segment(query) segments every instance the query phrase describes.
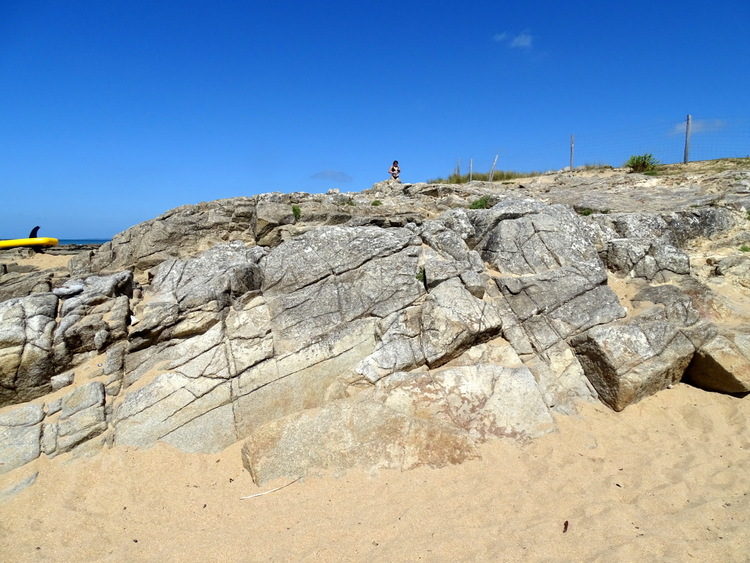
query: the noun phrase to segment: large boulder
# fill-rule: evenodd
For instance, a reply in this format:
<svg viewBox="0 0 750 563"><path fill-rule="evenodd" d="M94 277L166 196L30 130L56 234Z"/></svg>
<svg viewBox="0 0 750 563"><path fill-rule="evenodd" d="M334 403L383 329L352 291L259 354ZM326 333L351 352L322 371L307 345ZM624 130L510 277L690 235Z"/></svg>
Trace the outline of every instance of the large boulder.
<svg viewBox="0 0 750 563"><path fill-rule="evenodd" d="M722 334L718 334L697 351L687 371L685 380L694 385L712 391L735 394L744 394L750 392L750 326L742 330L724 328Z"/></svg>
<svg viewBox="0 0 750 563"><path fill-rule="evenodd" d="M294 414L260 427L252 432L243 447L243 463L258 484L283 476L292 478L323 470L343 470L355 466L364 466L373 469L383 468L408 469L420 466L438 467L478 457L477 445L491 438L529 439L555 430L554 421L542 398L533 376L526 368L482 365L412 373L397 373L379 382L374 393L329 404L321 409Z"/></svg>
<svg viewBox="0 0 750 563"><path fill-rule="evenodd" d="M48 393L51 389L50 379L55 375L55 366L52 352L53 348L53 335L57 314L58 298L49 292L0 302L0 406L28 401Z"/></svg>

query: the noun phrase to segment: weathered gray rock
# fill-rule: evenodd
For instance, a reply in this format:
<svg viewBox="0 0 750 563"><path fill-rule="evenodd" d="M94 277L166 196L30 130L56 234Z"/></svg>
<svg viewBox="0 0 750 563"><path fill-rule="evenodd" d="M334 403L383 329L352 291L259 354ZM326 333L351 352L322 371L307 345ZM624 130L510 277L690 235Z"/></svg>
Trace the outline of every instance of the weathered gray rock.
<svg viewBox="0 0 750 563"><path fill-rule="evenodd" d="M231 240L241 240L251 244L255 242L252 225L255 217L255 201L248 198L238 197L176 208L156 218L137 225L113 237L112 241L105 243L95 252L83 253L71 259L70 268L72 275L84 275L92 273L111 273L133 267L138 275L171 258L187 258L195 256L217 244Z"/></svg>
<svg viewBox="0 0 750 563"><path fill-rule="evenodd" d="M556 426L530 371L524 367L506 367L488 364L477 365L410 373L400 372L377 382L375 398L393 410L417 419L428 419L442 424L455 426L465 431L475 440L484 441L492 437L534 438L554 430Z"/></svg>
<svg viewBox="0 0 750 563"><path fill-rule="evenodd" d="M571 342L587 376L596 390L600 399L616 411L621 411L627 406L674 384L680 381L696 350L691 340L674 325L665 319L652 320L647 317L628 321L593 327L583 334L573 338Z"/></svg>
<svg viewBox="0 0 750 563"><path fill-rule="evenodd" d="M188 452L210 452L219 450L237 440L234 430L229 383L223 379L206 377L194 378L178 373L165 373L156 376L152 382L132 393L128 393L115 410L113 421L115 427L114 444L147 447L160 439Z"/></svg>
<svg viewBox="0 0 750 563"><path fill-rule="evenodd" d="M686 373L686 380L692 384L705 389L725 393L743 394L750 392L750 327L742 332L724 328L724 333L718 335L700 348L696 353Z"/></svg>
<svg viewBox="0 0 750 563"><path fill-rule="evenodd" d="M100 434L106 430L107 424L105 413L105 393L103 383L92 381L76 389L62 398L61 409L58 420L56 443L57 441L56 452L61 453L71 450L80 444Z"/></svg>
<svg viewBox="0 0 750 563"><path fill-rule="evenodd" d="M22 272L12 266L4 268L5 272L0 272L0 302L15 298L24 297L36 293L48 293L52 288L54 273L50 271L38 272L39 271Z"/></svg>
<svg viewBox="0 0 750 563"><path fill-rule="evenodd" d="M57 313L58 298L48 292L0 302L0 406L28 401L45 394L51 390L50 380L54 374L54 363L52 355L53 335Z"/></svg>
<svg viewBox="0 0 750 563"><path fill-rule="evenodd" d="M417 278L420 249L412 232L406 229L396 229L325 227L279 245L262 260L263 276L263 294L267 298L277 350L287 352L313 342L332 330L336 330L344 324L365 316L384 317L413 303L424 290Z"/></svg>
<svg viewBox="0 0 750 563"><path fill-rule="evenodd" d="M429 372L399 373L380 381L374 395L335 402L315 411L307 411L272 422L253 431L243 447L243 462L257 484L282 476L297 477L319 470L342 470L355 466L407 469L423 465L438 467L478 457L476 445L492 437L532 438L554 430L555 424L543 401L532 375L524 367L508 368L497 366L467 366Z"/></svg>
<svg viewBox="0 0 750 563"><path fill-rule="evenodd" d="M716 266L716 274L720 276L724 276L737 281L738 284L746 288L750 288L750 255L745 253L731 256L719 260Z"/></svg>
<svg viewBox="0 0 750 563"><path fill-rule="evenodd" d="M251 367L241 374L233 386L233 393L236 398L235 406L236 422L238 435L245 436L256 428L273 420L301 410L318 407L347 395L349 383L356 380L353 368L362 357L372 352L375 345L373 318L353 322L323 339L295 352L268 359Z"/></svg>
<svg viewBox="0 0 750 563"><path fill-rule="evenodd" d="M658 241L664 244L675 246L679 245L677 235L661 215L656 213L639 212L641 213L615 213L594 215L590 219L599 223L617 234L619 238L626 239L646 240L654 242Z"/></svg>
<svg viewBox="0 0 750 563"><path fill-rule="evenodd" d="M116 236L112 242L72 260L77 278L63 283L68 274L0 269L0 289L15 297L0 304L0 392L19 401L72 384L45 404L43 421L13 426L15 434L34 443L18 459L95 451L107 443L147 446L160 439L188 451L213 452L249 435L245 461L257 480L361 463L377 467L439 466L476 456L478 441L499 436L531 437L552 429L550 411L574 414L577 402L598 396L617 410L684 377L712 375L706 386L743 394L747 331L735 314L730 297L747 290L745 257L726 252L750 241L743 238L745 185L734 177L716 175L703 184L691 178L649 177L608 172L600 174L565 173L508 183L379 185L364 193L272 194L185 206ZM614 285L627 288L629 316L608 284L608 270L623 275ZM490 210L462 209L484 195L494 205ZM712 240L705 256L693 241L701 236ZM574 213L587 208L602 212L584 217Z"/></svg>
<svg viewBox="0 0 750 563"><path fill-rule="evenodd" d="M258 247L248 249L240 240L218 245L192 259L169 259L154 269L154 278L145 295L144 303L135 309L138 321L133 327L130 337L130 349L135 350L174 338L182 339L204 333L224 317L224 310L245 294L260 288L263 277L258 263L264 252Z"/></svg>
<svg viewBox="0 0 750 563"><path fill-rule="evenodd" d="M676 211L662 216L669 227L677 246L682 247L689 241L701 238L711 239L722 233L727 232L737 224L737 220L731 211L726 208L709 205L704 207Z"/></svg>
<svg viewBox="0 0 750 563"><path fill-rule="evenodd" d="M127 336L130 319L130 300L133 290L133 275L129 270L106 276L91 276L83 280L71 280L54 292L62 300L60 314L61 318L54 332L54 360L58 370L79 364L91 355L104 350L108 345L124 340Z"/></svg>
<svg viewBox="0 0 750 563"><path fill-rule="evenodd" d="M256 484L262 484L272 479L284 476L298 477L324 470L340 472L355 466L368 467L372 472L385 467L406 470L422 466L441 467L479 457L475 444L467 434L459 429L412 418L394 411L379 402L349 399L332 403L324 408L296 413L262 426L252 433L243 446L242 452L243 464Z"/></svg>
<svg viewBox="0 0 750 563"><path fill-rule="evenodd" d="M694 305L690 296L677 286L669 284L650 286L640 290L632 299L633 303L637 305L650 303L662 306L667 319L679 325L689 326L693 325L701 320L701 315Z"/></svg>
<svg viewBox="0 0 750 563"><path fill-rule="evenodd" d="M438 286L425 298L421 316L422 346L426 363L431 367L436 367L457 356L464 350L474 345L491 339L500 334L502 323L501 313L492 303L481 300L472 295L457 278L452 278Z"/></svg>
<svg viewBox="0 0 750 563"><path fill-rule="evenodd" d="M528 203L522 200L501 202L487 213L488 218L495 216L486 233L476 247L483 259L502 274L519 276L546 272L589 263L601 265L596 249L586 238L579 219L570 209L562 206L546 206L536 202ZM592 279L601 278L594 270ZM475 211L474 218L483 216Z"/></svg>
<svg viewBox="0 0 750 563"><path fill-rule="evenodd" d="M44 417L44 413L40 405L33 404L9 407L0 410L0 474L6 473L23 465L39 457L40 451L41 422Z"/></svg>
<svg viewBox="0 0 750 563"><path fill-rule="evenodd" d="M690 263L688 255L671 245L658 240L654 241L649 239L630 239L614 239L609 241L607 252L607 266L609 270L614 272L656 281L669 281L671 274L685 275L690 273Z"/></svg>

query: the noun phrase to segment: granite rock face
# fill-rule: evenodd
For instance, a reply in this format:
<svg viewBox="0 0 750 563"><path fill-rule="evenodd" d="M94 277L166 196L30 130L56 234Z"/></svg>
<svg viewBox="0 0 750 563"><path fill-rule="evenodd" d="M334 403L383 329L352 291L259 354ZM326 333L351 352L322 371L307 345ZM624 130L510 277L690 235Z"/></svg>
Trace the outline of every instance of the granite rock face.
<svg viewBox="0 0 750 563"><path fill-rule="evenodd" d="M50 293L42 293L0 302L0 406L27 401L43 395L51 390L50 380L54 374L53 340L57 314L58 298Z"/></svg>
<svg viewBox="0 0 750 563"><path fill-rule="evenodd" d="M507 185L472 183L465 186L381 183L360 194L267 194L182 207L129 229L95 251L84 251L71 260L70 276L3 270L0 280L0 464L6 473L45 456L91 453L103 447L146 447L161 440L189 452L215 452L244 439L243 462L257 482L329 469L438 467L479 456L479 443L494 439L528 440L555 430L554 413L573 414L579 401L602 401L617 411L684 378L707 389L740 394L750 391L749 319L735 319L731 293L747 296L746 260L727 246L742 240L746 209L732 176L709 175L704 186L622 174L597 177L558 174ZM632 194L653 196L652 211L642 212ZM493 205L490 209L468 209L470 203L485 194ZM599 188L608 194L609 207L598 206ZM602 213L577 214L583 204Z"/></svg>

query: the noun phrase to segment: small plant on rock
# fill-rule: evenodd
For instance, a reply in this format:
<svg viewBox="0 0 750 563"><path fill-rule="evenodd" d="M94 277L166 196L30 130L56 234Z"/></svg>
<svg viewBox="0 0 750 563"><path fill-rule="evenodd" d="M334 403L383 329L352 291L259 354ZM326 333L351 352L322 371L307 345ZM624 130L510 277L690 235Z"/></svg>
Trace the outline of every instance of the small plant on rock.
<svg viewBox="0 0 750 563"><path fill-rule="evenodd" d="M378 200L374 200L371 204L373 206L378 206L382 205L382 201Z"/></svg>
<svg viewBox="0 0 750 563"><path fill-rule="evenodd" d="M292 210L295 220L295 221L299 221L301 216L301 208L297 205L292 205Z"/></svg>
<svg viewBox="0 0 750 563"><path fill-rule="evenodd" d="M583 216L588 216L592 214L593 212L593 210L589 208L585 208L578 211L578 213Z"/></svg>
<svg viewBox="0 0 750 563"><path fill-rule="evenodd" d="M490 206L489 202L490 196L488 195L484 195L470 204L470 209L488 209Z"/></svg>
<svg viewBox="0 0 750 563"><path fill-rule="evenodd" d="M631 168L632 172L648 174L651 173L651 174L655 173L655 169L659 162L654 158L652 154L642 154L644 155L631 156L625 164L624 166Z"/></svg>
<svg viewBox="0 0 750 563"><path fill-rule="evenodd" d="M745 252L750 252L750 246L746 245L743 244L739 249L740 251Z"/></svg>

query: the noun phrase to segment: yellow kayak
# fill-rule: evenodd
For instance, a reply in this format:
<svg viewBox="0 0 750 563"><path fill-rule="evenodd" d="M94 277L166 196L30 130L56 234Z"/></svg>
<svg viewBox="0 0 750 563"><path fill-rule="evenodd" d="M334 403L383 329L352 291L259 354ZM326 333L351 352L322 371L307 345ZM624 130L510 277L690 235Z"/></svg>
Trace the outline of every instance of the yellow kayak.
<svg viewBox="0 0 750 563"><path fill-rule="evenodd" d="M4 249L20 247L46 247L55 246L59 243L58 239L49 237L36 237L34 238L12 239L0 240L0 249Z"/></svg>

